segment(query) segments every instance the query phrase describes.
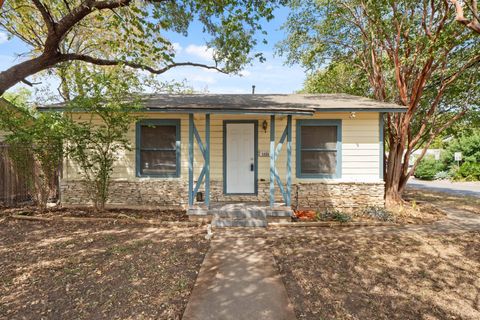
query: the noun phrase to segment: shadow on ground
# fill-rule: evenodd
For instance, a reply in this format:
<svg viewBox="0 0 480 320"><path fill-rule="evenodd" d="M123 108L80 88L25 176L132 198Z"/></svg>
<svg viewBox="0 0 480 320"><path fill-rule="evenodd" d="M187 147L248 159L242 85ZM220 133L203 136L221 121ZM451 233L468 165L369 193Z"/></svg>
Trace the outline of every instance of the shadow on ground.
<svg viewBox="0 0 480 320"><path fill-rule="evenodd" d="M288 293L295 307L296 316L300 319L480 319L480 280L478 276L480 269L480 232L474 232L455 234L440 234L424 235L407 233L389 234L350 234L349 229L325 230L317 231L315 236L294 237L290 236L276 237L270 239L273 252Z"/></svg>
<svg viewBox="0 0 480 320"><path fill-rule="evenodd" d="M11 319L27 318L32 319L46 318L51 319L95 319L134 318L179 319L183 312L208 246L208 242L203 238L204 230L194 228L182 229L171 229L129 225L118 225L107 223L46 223L2 220L0 226L0 318Z"/></svg>

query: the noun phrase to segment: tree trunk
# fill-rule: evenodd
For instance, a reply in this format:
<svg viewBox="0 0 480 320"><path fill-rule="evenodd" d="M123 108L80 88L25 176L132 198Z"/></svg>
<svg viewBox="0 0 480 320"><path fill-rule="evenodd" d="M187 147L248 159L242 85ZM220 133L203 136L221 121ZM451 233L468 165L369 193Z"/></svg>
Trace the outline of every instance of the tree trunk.
<svg viewBox="0 0 480 320"><path fill-rule="evenodd" d="M405 169L409 165L403 163L403 156L405 149L403 142L394 142L390 141L390 149L389 153L386 167L385 182L385 202L387 208L391 208L396 207L403 204L402 195L403 191L404 191L407 179L405 179Z"/></svg>

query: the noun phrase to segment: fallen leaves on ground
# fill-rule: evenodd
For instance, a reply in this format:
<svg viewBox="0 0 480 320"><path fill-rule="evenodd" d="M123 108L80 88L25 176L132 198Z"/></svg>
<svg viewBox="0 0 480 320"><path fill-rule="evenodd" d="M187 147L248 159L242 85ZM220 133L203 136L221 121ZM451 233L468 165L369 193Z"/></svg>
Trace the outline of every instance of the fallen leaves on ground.
<svg viewBox="0 0 480 320"><path fill-rule="evenodd" d="M127 219L151 219L157 221L188 221L189 218L185 210L175 209L164 210L148 209L108 209L98 212L91 208L75 208L57 207L47 208L43 213L38 207L32 206L21 206L23 207L7 208L0 208L0 215L6 216L16 214L16 215L35 216L52 218L53 217L102 218Z"/></svg>
<svg viewBox="0 0 480 320"><path fill-rule="evenodd" d="M370 234L355 234L348 231L335 229L318 231L315 236L294 237L290 236L275 238L271 244L274 256L299 319L473 319L480 319L480 279L478 275L480 271L480 232L423 236L402 234L383 235Z"/></svg>
<svg viewBox="0 0 480 320"><path fill-rule="evenodd" d="M189 297L209 243L204 238L204 230L199 228L163 228L113 224L109 223L52 223L4 220L0 221L0 318L11 319L29 318L70 319L180 319Z"/></svg>

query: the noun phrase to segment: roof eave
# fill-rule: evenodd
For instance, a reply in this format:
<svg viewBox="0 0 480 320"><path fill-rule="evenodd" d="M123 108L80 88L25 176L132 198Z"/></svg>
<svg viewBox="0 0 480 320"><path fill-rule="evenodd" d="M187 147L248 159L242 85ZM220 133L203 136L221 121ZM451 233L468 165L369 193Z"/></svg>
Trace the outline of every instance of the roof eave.
<svg viewBox="0 0 480 320"><path fill-rule="evenodd" d="M373 112L392 113L405 113L407 110L407 108L315 108L315 112Z"/></svg>

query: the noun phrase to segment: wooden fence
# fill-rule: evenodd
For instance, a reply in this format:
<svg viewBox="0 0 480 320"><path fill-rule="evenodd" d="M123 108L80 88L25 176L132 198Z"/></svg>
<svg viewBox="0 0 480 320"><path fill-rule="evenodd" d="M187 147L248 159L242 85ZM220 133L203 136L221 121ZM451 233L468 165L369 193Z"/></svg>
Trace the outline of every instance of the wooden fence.
<svg viewBox="0 0 480 320"><path fill-rule="evenodd" d="M9 206L30 200L31 197L27 183L25 178L15 170L11 160L8 154L8 145L0 143L0 204Z"/></svg>

